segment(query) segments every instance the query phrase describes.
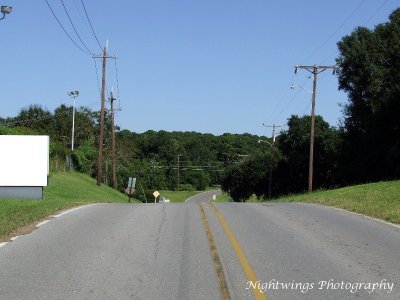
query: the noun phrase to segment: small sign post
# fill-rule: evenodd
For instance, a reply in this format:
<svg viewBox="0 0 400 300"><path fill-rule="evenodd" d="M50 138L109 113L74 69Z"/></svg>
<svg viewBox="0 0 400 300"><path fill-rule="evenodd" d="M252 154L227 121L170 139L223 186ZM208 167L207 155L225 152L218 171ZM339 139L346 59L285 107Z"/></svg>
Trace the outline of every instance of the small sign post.
<svg viewBox="0 0 400 300"><path fill-rule="evenodd" d="M155 191L154 193L153 191L153 195L155 198L155 202L153 203L157 203L156 202L157 197L161 194L157 191Z"/></svg>
<svg viewBox="0 0 400 300"><path fill-rule="evenodd" d="M129 176L128 185L128 186L125 191L128 196L128 199L129 203L132 202L130 201L133 194L135 192L136 178L130 177Z"/></svg>

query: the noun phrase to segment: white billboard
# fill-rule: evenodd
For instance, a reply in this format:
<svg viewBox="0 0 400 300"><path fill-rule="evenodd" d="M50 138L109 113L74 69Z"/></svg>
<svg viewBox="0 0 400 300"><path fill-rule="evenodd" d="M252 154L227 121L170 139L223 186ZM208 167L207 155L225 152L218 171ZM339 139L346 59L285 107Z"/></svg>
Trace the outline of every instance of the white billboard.
<svg viewBox="0 0 400 300"><path fill-rule="evenodd" d="M0 186L7 186L20 187L18 186L32 187L47 186L47 177L49 173L49 137L47 136L10 135L0 135Z"/></svg>

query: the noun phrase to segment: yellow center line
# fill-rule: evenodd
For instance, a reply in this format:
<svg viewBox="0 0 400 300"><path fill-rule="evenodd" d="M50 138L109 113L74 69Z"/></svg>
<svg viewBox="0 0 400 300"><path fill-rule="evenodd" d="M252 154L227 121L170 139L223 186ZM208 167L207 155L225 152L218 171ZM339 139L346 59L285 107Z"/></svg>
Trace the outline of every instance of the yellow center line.
<svg viewBox="0 0 400 300"><path fill-rule="evenodd" d="M210 226L203 208L199 201L197 206L199 207L201 216L208 240L214 267L217 275L217 279L219 284L221 296L221 300L230 300L230 296L222 266L215 243L211 230Z"/></svg>
<svg viewBox="0 0 400 300"><path fill-rule="evenodd" d="M248 280L254 283L256 283L258 280L247 259L237 240L222 215L216 207L210 202L208 203L212 208L224 230L227 236L231 243L233 249L236 254L245 274L246 274ZM253 291L256 300L265 300L267 299L266 295L261 292L260 289L254 288Z"/></svg>

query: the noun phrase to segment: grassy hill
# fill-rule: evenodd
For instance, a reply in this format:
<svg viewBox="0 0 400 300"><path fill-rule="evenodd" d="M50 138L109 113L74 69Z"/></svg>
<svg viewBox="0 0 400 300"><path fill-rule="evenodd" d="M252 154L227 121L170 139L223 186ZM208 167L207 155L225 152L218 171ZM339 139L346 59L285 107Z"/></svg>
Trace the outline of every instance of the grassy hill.
<svg viewBox="0 0 400 300"><path fill-rule="evenodd" d="M21 227L43 219L48 216L58 211L72 207L91 203L108 202L128 202L127 197L123 194L113 189L103 185L99 187L94 179L84 174L78 173L70 173L58 172L51 175L49 182L49 186L44 189L44 198L40 200L6 199L0 199L0 242L17 229Z"/></svg>
<svg viewBox="0 0 400 300"><path fill-rule="evenodd" d="M391 181L387 182L382 182L360 185L325 191L316 191L311 194L304 194L286 197L278 199L279 202L306 202L315 203L337 207L350 211L385 220L394 223L400 224L400 181Z"/></svg>

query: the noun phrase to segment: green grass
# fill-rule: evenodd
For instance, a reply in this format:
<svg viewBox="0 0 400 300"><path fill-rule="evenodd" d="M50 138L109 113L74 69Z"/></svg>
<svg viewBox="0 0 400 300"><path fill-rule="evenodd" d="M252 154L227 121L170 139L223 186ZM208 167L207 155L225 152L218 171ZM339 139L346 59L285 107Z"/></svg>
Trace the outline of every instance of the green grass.
<svg viewBox="0 0 400 300"><path fill-rule="evenodd" d="M0 237L9 235L18 228L42 219L58 211L72 207L91 203L106 202L127 202L127 197L123 194L115 190L103 185L99 187L96 185L96 181L88 176L80 173L68 173L59 172L52 174L49 180L49 186L44 189L44 198L40 200L10 199L0 199Z"/></svg>
<svg viewBox="0 0 400 300"><path fill-rule="evenodd" d="M311 194L304 194L280 198L275 201L282 202L308 202L337 207L350 211L366 215L395 223L400 223L400 181L390 181L388 182L381 182L369 184L353 186L339 189L323 191L316 191Z"/></svg>
<svg viewBox="0 0 400 300"><path fill-rule="evenodd" d="M187 199L195 195L201 193L197 191L171 191L163 190L158 192L160 192L160 197L170 199L171 202L183 202ZM153 200L154 202L154 197Z"/></svg>
<svg viewBox="0 0 400 300"><path fill-rule="evenodd" d="M225 193L220 194L222 195L217 196L215 202L228 202L230 198L231 198L229 194Z"/></svg>

